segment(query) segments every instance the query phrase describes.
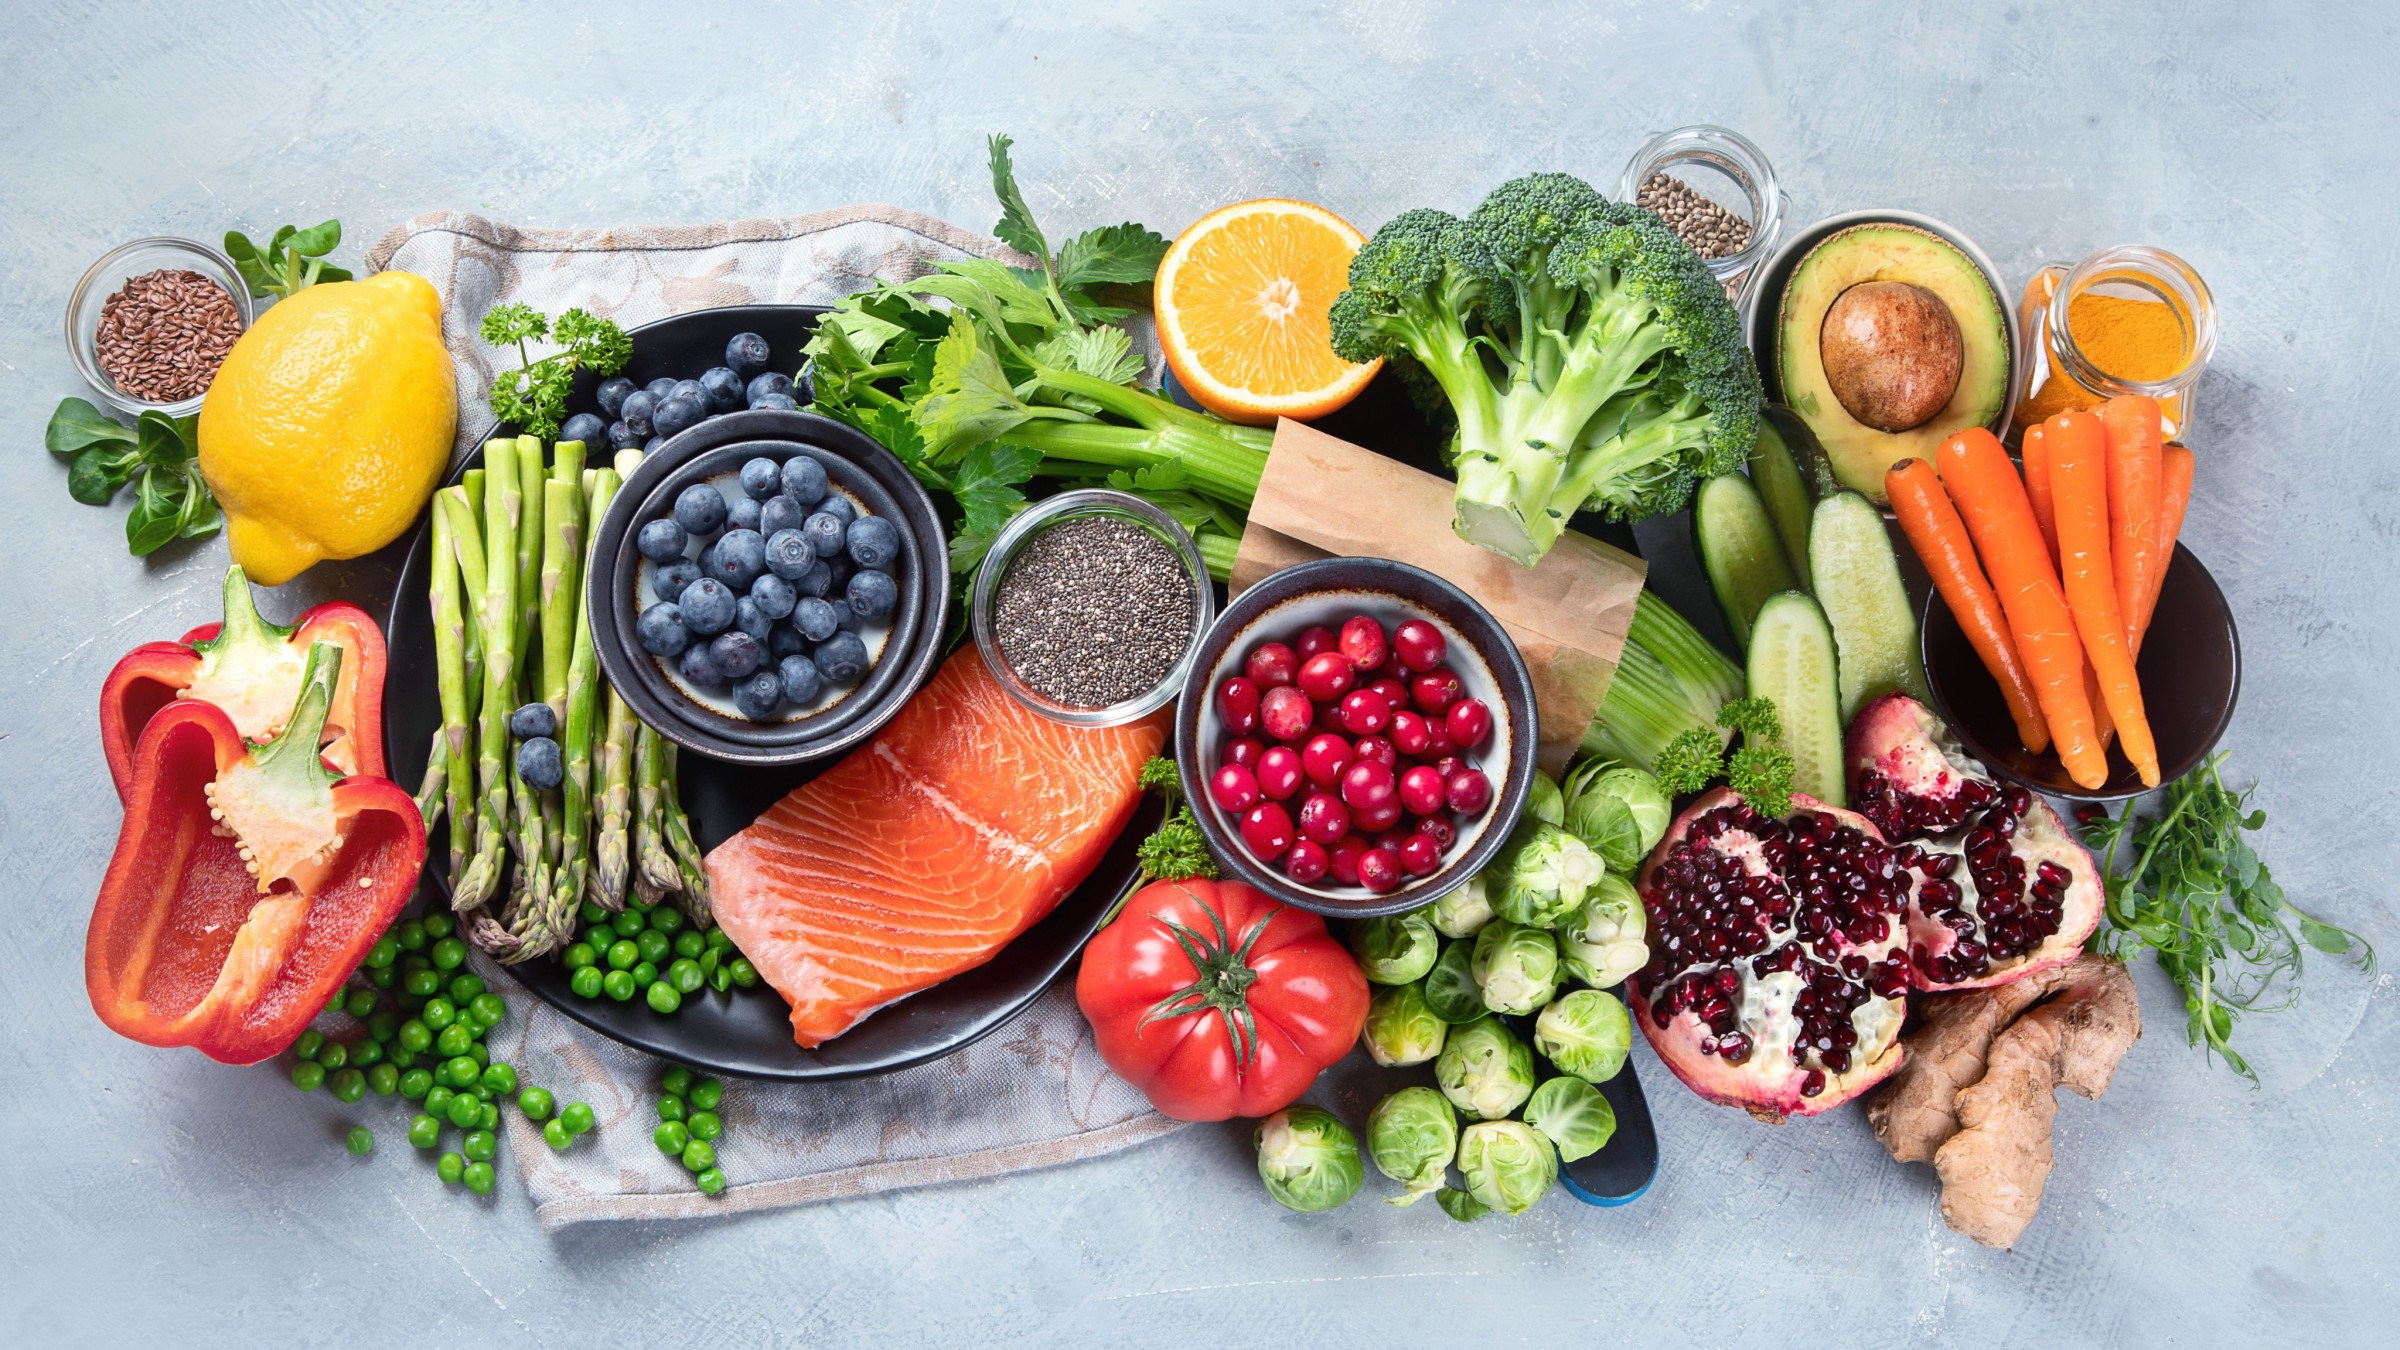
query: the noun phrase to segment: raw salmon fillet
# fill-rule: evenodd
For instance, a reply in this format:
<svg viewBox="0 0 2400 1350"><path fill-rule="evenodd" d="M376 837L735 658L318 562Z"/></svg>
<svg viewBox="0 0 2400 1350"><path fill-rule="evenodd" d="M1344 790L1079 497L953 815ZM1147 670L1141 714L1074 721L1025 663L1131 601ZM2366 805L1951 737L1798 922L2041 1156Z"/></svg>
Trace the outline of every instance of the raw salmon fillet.
<svg viewBox="0 0 2400 1350"><path fill-rule="evenodd" d="M843 1033L877 1008L983 963L1046 914L1090 872L1137 806L1139 768L1163 743L1164 714L1118 729L1079 729L1052 722L1019 706L996 684L973 648L956 653L871 742L785 798L707 856L715 916L757 969L791 1003L795 1040L811 1048Z"/></svg>

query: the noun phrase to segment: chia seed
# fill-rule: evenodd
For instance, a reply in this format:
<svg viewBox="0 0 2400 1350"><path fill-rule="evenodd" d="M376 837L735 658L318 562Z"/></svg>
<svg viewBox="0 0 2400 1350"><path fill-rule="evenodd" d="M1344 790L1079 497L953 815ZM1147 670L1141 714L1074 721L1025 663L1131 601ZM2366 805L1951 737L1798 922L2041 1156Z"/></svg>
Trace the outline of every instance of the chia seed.
<svg viewBox="0 0 2400 1350"><path fill-rule="evenodd" d="M1182 657L1194 633L1194 609L1189 579L1174 549L1130 520L1085 515L1042 530L1016 555L997 587L994 603L994 632L1004 660L1023 683L1055 702L1072 707L1097 708L1124 702L1156 688Z"/></svg>

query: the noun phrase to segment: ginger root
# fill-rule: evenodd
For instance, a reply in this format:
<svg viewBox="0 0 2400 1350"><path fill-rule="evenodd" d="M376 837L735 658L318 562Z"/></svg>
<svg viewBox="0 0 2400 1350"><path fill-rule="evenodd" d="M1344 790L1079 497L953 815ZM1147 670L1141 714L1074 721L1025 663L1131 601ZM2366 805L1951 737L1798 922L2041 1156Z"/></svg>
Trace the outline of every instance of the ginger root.
<svg viewBox="0 0 2400 1350"><path fill-rule="evenodd" d="M1957 994L1932 1009L1923 1026L1908 1037L1908 1059L1867 1109L1871 1127L1897 1161L1932 1163L1943 1182L1942 1212L1952 1227L1986 1245L2010 1247L2032 1220L2052 1161L2050 1135L2058 1085L2091 1099L2104 1092L2123 1053L2140 1035L2139 1001L2123 963L2087 953L2068 963L2001 986Z"/></svg>

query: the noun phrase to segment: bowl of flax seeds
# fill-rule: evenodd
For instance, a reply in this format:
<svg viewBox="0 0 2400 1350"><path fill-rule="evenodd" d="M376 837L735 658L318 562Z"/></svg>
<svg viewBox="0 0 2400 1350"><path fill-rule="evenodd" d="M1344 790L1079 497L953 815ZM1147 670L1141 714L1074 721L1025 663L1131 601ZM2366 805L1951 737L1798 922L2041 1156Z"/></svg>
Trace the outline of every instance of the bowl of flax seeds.
<svg viewBox="0 0 2400 1350"><path fill-rule="evenodd" d="M158 410L177 417L195 412L226 355L254 317L253 300L231 259L196 241L155 236L128 242L100 257L76 284L66 314L66 334L71 356L88 384L107 402L127 414Z"/></svg>

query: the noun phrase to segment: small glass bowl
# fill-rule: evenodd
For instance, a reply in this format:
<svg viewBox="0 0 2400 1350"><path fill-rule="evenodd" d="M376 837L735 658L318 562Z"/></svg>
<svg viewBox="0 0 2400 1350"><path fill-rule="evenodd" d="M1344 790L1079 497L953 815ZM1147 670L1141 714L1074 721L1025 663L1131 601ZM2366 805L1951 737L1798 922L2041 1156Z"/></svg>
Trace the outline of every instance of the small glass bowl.
<svg viewBox="0 0 2400 1350"><path fill-rule="evenodd" d="M1701 124L1658 133L1636 150L1620 181L1619 198L1631 204L1643 183L1661 171L1751 223L1751 236L1744 248L1722 257L1702 259L1733 297L1760 260L1769 254L1779 234L1788 203L1764 154L1744 136L1720 126Z"/></svg>
<svg viewBox="0 0 2400 1350"><path fill-rule="evenodd" d="M232 259L215 249L195 241L170 237L147 237L126 243L101 256L76 283L66 311L65 333L70 355L82 376L107 404L133 415L155 410L175 417L197 412L206 393L170 403L148 402L123 392L98 364L95 337L105 302L131 278L164 269L192 271L218 284L232 300L244 331L255 319L255 304Z"/></svg>
<svg viewBox="0 0 2400 1350"><path fill-rule="evenodd" d="M1183 686L1202 639L1215 617L1215 587L1193 538L1178 522L1154 505L1130 494L1104 489L1084 489L1057 494L1022 511L996 538L978 569L970 598L973 636L984 663L1002 688L1022 705L1052 720L1075 726L1106 727L1135 721L1171 701ZM999 586L1018 554L1039 532L1068 519L1102 516L1129 521L1156 536L1176 553L1189 580L1193 607L1191 634L1183 652L1153 688L1133 698L1105 707L1079 707L1056 702L1025 684L1007 663L998 643L995 608Z"/></svg>

